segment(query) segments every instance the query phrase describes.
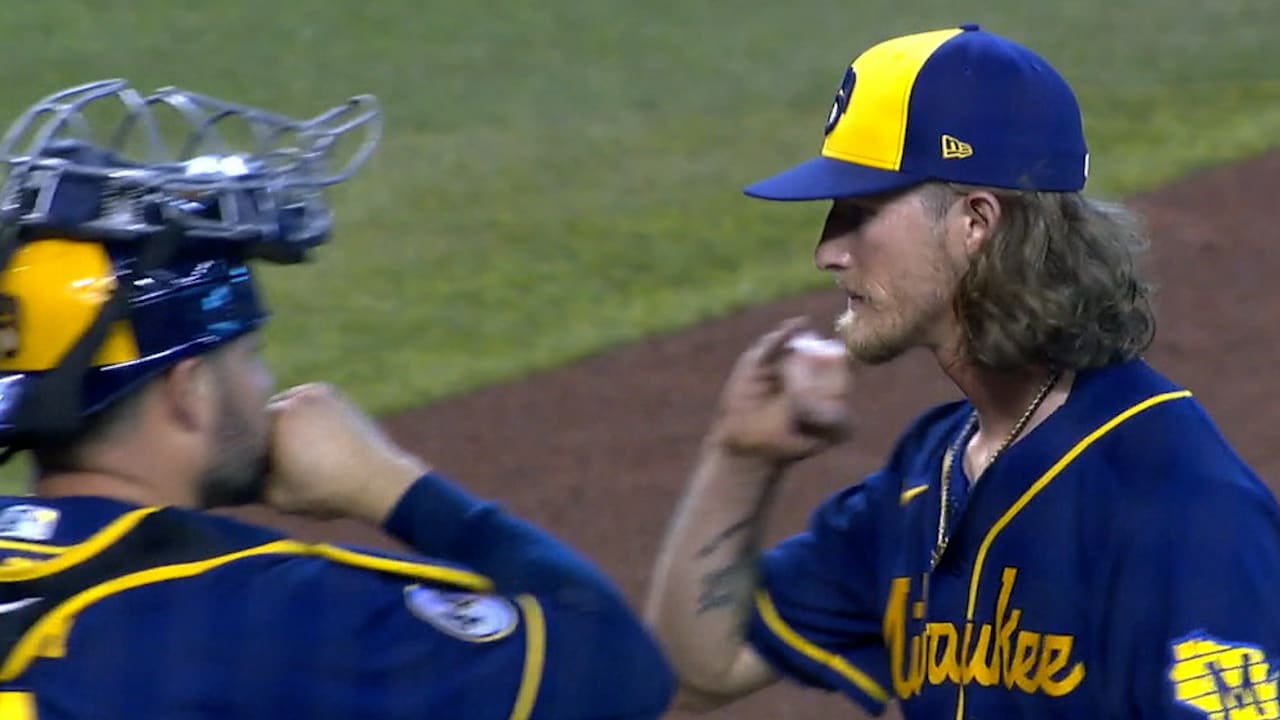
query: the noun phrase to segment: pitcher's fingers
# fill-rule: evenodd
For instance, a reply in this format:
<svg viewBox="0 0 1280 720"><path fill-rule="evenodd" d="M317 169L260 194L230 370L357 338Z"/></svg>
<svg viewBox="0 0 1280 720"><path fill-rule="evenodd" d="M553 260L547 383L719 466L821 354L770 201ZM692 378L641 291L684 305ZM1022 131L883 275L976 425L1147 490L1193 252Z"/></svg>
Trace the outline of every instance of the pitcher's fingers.
<svg viewBox="0 0 1280 720"><path fill-rule="evenodd" d="M314 392L323 387L323 383L317 383L313 382L292 387L277 393L269 398L267 405L269 407L285 404L294 399L306 393Z"/></svg>
<svg viewBox="0 0 1280 720"><path fill-rule="evenodd" d="M797 335L811 329L810 320L804 316L797 316L785 320L773 331L762 338L760 342L760 364L765 365L770 365L775 363L788 352L788 342Z"/></svg>
<svg viewBox="0 0 1280 720"><path fill-rule="evenodd" d="M794 408L793 419L797 431L807 436L820 439L828 443L837 443L847 438L851 434L852 424L850 414L843 403L812 403L804 407Z"/></svg>

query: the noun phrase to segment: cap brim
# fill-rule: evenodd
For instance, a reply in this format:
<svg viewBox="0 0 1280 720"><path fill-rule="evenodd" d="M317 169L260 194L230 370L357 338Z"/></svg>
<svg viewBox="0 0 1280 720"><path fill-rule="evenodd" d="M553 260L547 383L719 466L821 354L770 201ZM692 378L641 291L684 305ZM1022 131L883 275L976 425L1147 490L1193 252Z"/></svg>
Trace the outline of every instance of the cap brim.
<svg viewBox="0 0 1280 720"><path fill-rule="evenodd" d="M761 199L783 201L801 201L870 196L895 191L925 181L922 178L906 173L870 167L820 156L748 186L743 191L746 195Z"/></svg>

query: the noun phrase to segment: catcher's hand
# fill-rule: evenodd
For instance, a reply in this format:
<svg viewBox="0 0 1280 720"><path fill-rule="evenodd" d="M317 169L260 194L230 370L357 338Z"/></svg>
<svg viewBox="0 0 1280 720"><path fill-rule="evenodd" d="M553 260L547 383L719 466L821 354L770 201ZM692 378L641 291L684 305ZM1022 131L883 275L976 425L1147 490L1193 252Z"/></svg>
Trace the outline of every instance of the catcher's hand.
<svg viewBox="0 0 1280 720"><path fill-rule="evenodd" d="M283 511L319 517L349 517L380 525L409 486L428 469L427 465L395 444L375 422L330 386L316 383L296 387L276 395L267 406L272 425L270 468L266 499L269 504Z"/></svg>

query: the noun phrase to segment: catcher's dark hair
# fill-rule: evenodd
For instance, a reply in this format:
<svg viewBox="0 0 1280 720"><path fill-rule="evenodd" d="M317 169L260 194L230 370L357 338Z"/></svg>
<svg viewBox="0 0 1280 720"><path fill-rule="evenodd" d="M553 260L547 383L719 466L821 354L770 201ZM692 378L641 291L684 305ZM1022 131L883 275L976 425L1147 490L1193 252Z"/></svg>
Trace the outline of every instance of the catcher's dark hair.
<svg viewBox="0 0 1280 720"><path fill-rule="evenodd" d="M47 442L38 442L29 449L37 480L41 475L87 470L85 454L90 447L106 442L133 427L140 415L143 396L154 379L123 395L98 412L88 417L71 437Z"/></svg>
<svg viewBox="0 0 1280 720"><path fill-rule="evenodd" d="M1078 193L1016 191L937 183L925 193L925 202L939 217L956 197L980 189L993 193L1002 205L998 226L976 254L954 297L954 309L963 330L964 351L975 363L998 370L1038 364L1069 371L1115 364L1138 357L1154 340L1153 286L1143 278L1140 262L1149 245L1142 219L1121 205L1090 199Z"/></svg>
<svg viewBox="0 0 1280 720"><path fill-rule="evenodd" d="M87 417L71 436L47 441L38 442L31 447L31 458L37 479L41 476L56 473L90 470L88 454L93 447L107 444L134 428L141 415L143 398L150 388L165 377L163 373L145 381L114 400L99 411ZM215 367L221 367L230 345L223 345L212 349L200 355L203 361L211 363Z"/></svg>

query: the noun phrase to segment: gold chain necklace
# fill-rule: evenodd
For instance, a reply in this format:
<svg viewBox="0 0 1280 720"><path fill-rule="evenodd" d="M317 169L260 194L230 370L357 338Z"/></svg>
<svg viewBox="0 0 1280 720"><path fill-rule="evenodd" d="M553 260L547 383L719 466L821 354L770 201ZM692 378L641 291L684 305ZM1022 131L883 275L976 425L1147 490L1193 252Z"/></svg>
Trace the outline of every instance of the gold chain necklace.
<svg viewBox="0 0 1280 720"><path fill-rule="evenodd" d="M949 516L950 495L949 490L952 468L961 447L966 444L977 425L978 417L976 409L971 415L956 441L948 447L944 457L941 473L941 495L937 538L931 560L931 570L936 567L950 539ZM1021 433L1031 418L1043 403L1062 375L1056 370L1048 378L1004 440L989 457L986 464L988 469Z"/></svg>

